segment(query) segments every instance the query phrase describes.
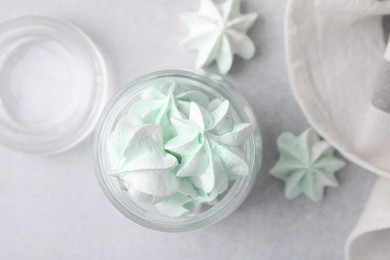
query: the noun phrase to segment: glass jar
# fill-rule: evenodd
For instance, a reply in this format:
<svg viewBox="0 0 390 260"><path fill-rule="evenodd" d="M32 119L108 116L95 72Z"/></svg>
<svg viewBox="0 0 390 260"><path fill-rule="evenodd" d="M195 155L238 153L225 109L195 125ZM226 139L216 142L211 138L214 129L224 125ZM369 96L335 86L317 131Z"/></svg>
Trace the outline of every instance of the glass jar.
<svg viewBox="0 0 390 260"><path fill-rule="evenodd" d="M249 193L255 181L258 170L259 172L262 156L262 145L260 132L253 113L246 99L230 87L227 83L217 76L177 70L170 70L151 73L140 77L125 85L110 101L104 110L100 118L95 132L93 152L96 176L103 191L112 204L125 216L135 222L145 227L161 231L172 232L188 231L216 223L231 213L242 203ZM244 151L249 168L248 175L238 177L232 181L227 190L215 205L198 214L192 216L170 217L161 214L149 207L134 201L129 194L121 189L116 179L106 173L111 169L106 146L108 138L119 119L127 113L130 105L139 99L140 93L148 87L159 85L167 82L174 82L188 86L193 90L198 90L211 96L221 98L229 101L237 121L243 123L252 123L255 127L253 132L244 144Z"/></svg>
<svg viewBox="0 0 390 260"><path fill-rule="evenodd" d="M50 154L62 152L74 146L80 142L92 132L109 94L107 66L101 53L89 37L78 28L67 22L47 17L35 16L13 18L0 24L0 143L12 148L27 152L42 154Z"/></svg>

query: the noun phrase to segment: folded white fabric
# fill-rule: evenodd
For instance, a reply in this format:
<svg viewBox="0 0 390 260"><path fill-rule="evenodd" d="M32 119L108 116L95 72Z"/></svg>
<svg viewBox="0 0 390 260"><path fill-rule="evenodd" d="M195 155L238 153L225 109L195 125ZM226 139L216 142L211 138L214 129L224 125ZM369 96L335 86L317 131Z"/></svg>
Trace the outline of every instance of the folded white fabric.
<svg viewBox="0 0 390 260"><path fill-rule="evenodd" d="M379 178L375 186L363 213L358 223L349 238L346 245L346 254L349 259L354 260L386 260L390 259L390 206L390 180L386 178Z"/></svg>
<svg viewBox="0 0 390 260"><path fill-rule="evenodd" d="M385 51L385 40L382 22L383 15L390 14L390 1L364 0L294 0L289 2L286 17L286 36L287 58L292 89L299 104L309 122L315 130L349 159L372 172L382 176L375 187L370 200L346 247L347 258L353 260L360 259L371 260L390 259L390 247L383 239L390 241L390 156L390 63L386 63L383 58Z"/></svg>

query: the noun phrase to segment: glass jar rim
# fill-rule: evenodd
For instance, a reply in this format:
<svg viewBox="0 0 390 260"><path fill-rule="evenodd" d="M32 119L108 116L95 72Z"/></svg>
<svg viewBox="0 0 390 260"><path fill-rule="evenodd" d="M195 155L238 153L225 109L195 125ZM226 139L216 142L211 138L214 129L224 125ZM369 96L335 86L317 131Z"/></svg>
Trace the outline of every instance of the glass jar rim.
<svg viewBox="0 0 390 260"><path fill-rule="evenodd" d="M257 174L256 164L260 163L255 160L261 160L261 155L256 154L256 144L255 135L253 132L248 139L248 151L250 151L249 172L247 176L240 177L235 181L236 185L235 190L230 189L224 198L214 206L202 213L189 218L184 221L174 221L170 222L157 220L147 217L133 209L129 209L116 195L106 181L107 176L104 172L101 166L101 155L100 151L104 145L101 139L102 131L109 126L105 124L107 117L109 117L113 107L128 91L136 91L141 84L155 79L174 78L183 78L193 80L202 84L215 90L230 102L233 108L243 122L250 122L250 118L242 109L239 103L231 93L230 86L219 77L214 80L214 75L196 73L191 71L177 70L164 70L162 71L153 72L137 78L123 86L110 100L103 111L99 119L95 132L93 144L93 156L96 176L100 186L108 199L118 211L134 222L142 226L159 231L172 232L181 232L201 228L217 222L231 213L242 203L249 193L252 187Z"/></svg>

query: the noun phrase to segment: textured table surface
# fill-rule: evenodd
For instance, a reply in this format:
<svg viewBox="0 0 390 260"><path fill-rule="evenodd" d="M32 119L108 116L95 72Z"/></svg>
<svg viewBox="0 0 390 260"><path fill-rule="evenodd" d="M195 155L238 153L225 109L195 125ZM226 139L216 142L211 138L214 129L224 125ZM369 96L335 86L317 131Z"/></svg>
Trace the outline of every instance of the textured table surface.
<svg viewBox="0 0 390 260"><path fill-rule="evenodd" d="M284 51L283 25L286 0L261 1L247 0L243 4L243 11L257 11L260 17L249 33L257 47L257 54L251 61L235 60L232 70L225 78L246 95L254 109L261 126L264 143L264 161L261 172L251 194L236 212L221 222L208 228L187 233L169 234L148 230L133 223L120 214L107 200L100 189L94 175L91 157L92 137L88 138L78 146L64 153L50 156L38 156L26 154L0 147L0 259L237 259L307 260L327 259L342 259L345 240L357 221L372 187L375 177L351 163L337 175L341 185L338 189L328 189L324 202L316 204L303 197L290 201L283 197L283 184L267 174L277 158L275 141L278 135L285 131L299 133L308 126L290 91ZM163 0L157 1L133 0L108 1L86 0L53 1L49 0L0 0L0 21L20 15L43 15L57 17L70 21L86 32L102 50L110 67L115 89L139 75L162 69L180 69L193 68L197 54L181 51L177 44L188 34L187 29L178 18L179 13L198 10L198 1Z"/></svg>

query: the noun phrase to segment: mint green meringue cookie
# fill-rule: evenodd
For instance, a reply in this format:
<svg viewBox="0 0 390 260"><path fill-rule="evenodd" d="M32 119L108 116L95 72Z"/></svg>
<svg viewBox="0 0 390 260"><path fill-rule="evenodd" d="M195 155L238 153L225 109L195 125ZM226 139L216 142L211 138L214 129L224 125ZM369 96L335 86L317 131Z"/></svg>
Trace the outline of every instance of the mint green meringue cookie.
<svg viewBox="0 0 390 260"><path fill-rule="evenodd" d="M141 120L135 116L127 115L118 122L111 136L111 140L108 144L108 148L112 167L109 174L117 177L121 187L129 192L138 201L149 203L156 203L166 196L172 195L179 190L179 184L177 179L171 170L177 165L177 159L172 155L165 152L163 147L162 130L158 125L148 124L143 124Z"/></svg>
<svg viewBox="0 0 390 260"><path fill-rule="evenodd" d="M171 122L171 118L183 118L188 114L190 101L196 102L202 106L206 106L209 101L208 97L199 91L186 90L174 82L172 83L167 83L157 88L153 87L145 90L142 96L142 100L139 101L130 108L130 113L138 116L146 123L151 123L160 125L163 130L164 136L164 141L165 141L171 138L175 135L175 130L172 126Z"/></svg>
<svg viewBox="0 0 390 260"><path fill-rule="evenodd" d="M241 150L236 148L248 137L252 130L251 124L239 124L235 123L231 114L228 100L219 103L218 107L209 112L195 103L191 101L189 119L172 118L172 123L177 133L177 135L165 144L165 149L172 153L180 156L180 165L177 174L180 177L190 177L190 180L194 183L195 187L207 193L211 192L218 185L216 176L220 170L224 172L226 176L231 174L240 175L248 175L248 166ZM234 140L228 140L227 136L235 136Z"/></svg>
<svg viewBox="0 0 390 260"><path fill-rule="evenodd" d="M280 153L280 158L274 167L270 170L270 174L277 178L282 180L286 183L285 190L285 196L290 199L298 196L303 193L314 201L320 201L323 197L325 186L333 187L337 187L338 183L335 177L335 172L341 169L345 166L345 162L333 156L334 150L326 141L320 139L320 138L312 129L308 129L298 137L290 133L284 133L279 136L277 143L278 149Z"/></svg>
<svg viewBox="0 0 390 260"><path fill-rule="evenodd" d="M198 67L204 67L209 65L215 60L221 73L226 74L230 69L232 65L235 53L244 59L249 59L253 57L255 53L255 46L252 40L247 36L247 32L253 25L257 17L256 13L241 14L240 7L240 0L227 0L222 3L216 3L211 0L201 0L201 6L198 13L189 13L181 15L182 19L190 29L190 34L181 44L183 48L190 50L197 50L199 53L196 65Z"/></svg>
<svg viewBox="0 0 390 260"><path fill-rule="evenodd" d="M206 193L198 189L192 188L193 190L190 194L186 192L181 189L175 194L164 199L155 205L159 212L165 215L173 217L177 217L185 214L190 215L194 215L200 212L202 205L206 205L210 206L215 205L218 201L217 197L221 193L220 190L216 189L210 193ZM187 185L192 183L184 178L179 178L187 181L182 182ZM227 181L226 186L221 188L226 191L227 185Z"/></svg>

